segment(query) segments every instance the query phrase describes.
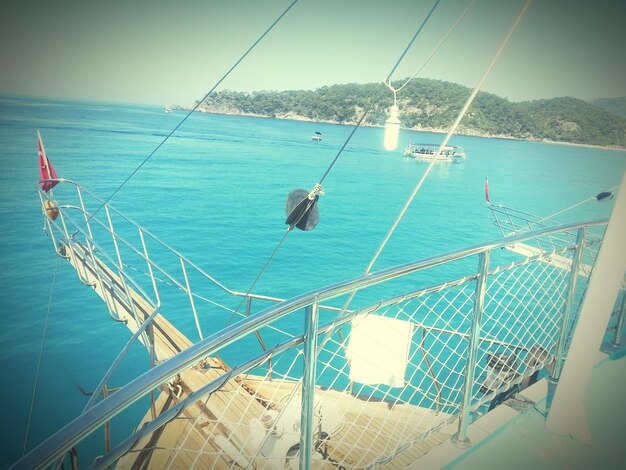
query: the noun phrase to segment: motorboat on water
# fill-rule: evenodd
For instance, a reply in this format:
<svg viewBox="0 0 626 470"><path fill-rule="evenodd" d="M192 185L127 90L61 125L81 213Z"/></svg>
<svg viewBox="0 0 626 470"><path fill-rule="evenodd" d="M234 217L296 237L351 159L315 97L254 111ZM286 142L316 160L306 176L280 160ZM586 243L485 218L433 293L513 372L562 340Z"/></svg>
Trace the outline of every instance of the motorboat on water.
<svg viewBox="0 0 626 470"><path fill-rule="evenodd" d="M435 157L440 146L439 144L433 144L415 143L409 142L403 153L405 157L415 158L421 160L432 161ZM466 157L463 147L449 145L445 145L436 160L442 162L456 162L464 160Z"/></svg>

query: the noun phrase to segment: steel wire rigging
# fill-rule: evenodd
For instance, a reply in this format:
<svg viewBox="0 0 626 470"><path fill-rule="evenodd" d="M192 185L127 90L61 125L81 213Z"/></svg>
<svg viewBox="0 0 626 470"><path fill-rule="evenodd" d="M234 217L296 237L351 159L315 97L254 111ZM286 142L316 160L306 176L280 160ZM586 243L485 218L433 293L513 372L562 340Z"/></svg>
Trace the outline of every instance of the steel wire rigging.
<svg viewBox="0 0 626 470"><path fill-rule="evenodd" d="M371 102L369 107L364 111L325 171L308 195L296 203L290 204L289 198L293 198L297 191L307 191L297 189L291 192L288 198L288 204L287 217L285 223L288 227L270 256L262 267L254 280L226 324L230 324L239 311L245 300L259 281L274 256L284 243L289 233L295 228L305 231L315 228L318 218L316 205L320 195L324 194L322 184L353 137L355 133L374 106L374 102ZM401 54L385 79L385 84L400 64L415 41L431 17L441 0L436 0L432 7ZM315 218L314 224L307 224L309 217ZM465 15L466 11L453 27L453 30ZM450 35L451 30L445 37ZM443 40L438 47L442 46Z"/></svg>
<svg viewBox="0 0 626 470"><path fill-rule="evenodd" d="M396 219L381 243L365 270L363 275L367 275L371 270L394 232L410 206L443 150L456 130L460 122L473 102L476 96L509 42L512 36L533 0L527 0L494 56L484 72L480 80L471 93L466 102L453 123L450 127L443 141L439 147L426 170L408 198ZM348 299L342 310L346 311L350 303L356 294L355 290Z"/></svg>
<svg viewBox="0 0 626 470"><path fill-rule="evenodd" d="M90 216L86 220L83 225L89 222L130 180L156 153L165 143L215 90L234 70L281 20L299 0L294 0L273 22L255 41L233 64L226 72L213 86L204 96L201 100L197 101L196 104L183 118L124 180ZM79 230L72 235L75 236Z"/></svg>
<svg viewBox="0 0 626 470"><path fill-rule="evenodd" d="M55 268L52 277L50 291L43 329L42 336L36 369L35 378L27 421L24 441L23 450L23 455L25 455L27 450L30 433L30 427L31 425L33 412L36 400L38 384L40 374L41 366L47 333L49 318L52 306L52 302L58 268L59 263L56 257Z"/></svg>

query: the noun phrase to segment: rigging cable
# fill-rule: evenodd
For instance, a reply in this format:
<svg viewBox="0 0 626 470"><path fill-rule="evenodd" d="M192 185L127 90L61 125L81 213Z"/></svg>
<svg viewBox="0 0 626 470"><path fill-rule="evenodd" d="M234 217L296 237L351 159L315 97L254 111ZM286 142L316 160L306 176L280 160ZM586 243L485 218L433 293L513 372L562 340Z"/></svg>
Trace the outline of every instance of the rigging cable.
<svg viewBox="0 0 626 470"><path fill-rule="evenodd" d="M151 158L164 144L182 125L231 73L274 27L290 10L299 0L294 0L256 40L244 53L212 87L183 118L152 151L130 174L109 196L89 217L81 226L82 227L92 219L122 188ZM78 230L71 236L75 236L79 230Z"/></svg>
<svg viewBox="0 0 626 470"><path fill-rule="evenodd" d="M242 297L240 302L236 309L233 312L226 324L229 325L232 321L235 316L239 314L239 310L254 288L262 276L277 252L284 242L292 227L289 227L286 231L277 245L270 256L265 263L256 277L247 291ZM258 329L256 332L257 336L259 336Z"/></svg>
<svg viewBox="0 0 626 470"><path fill-rule="evenodd" d="M533 0L527 0L493 58L486 69L478 83L472 92L452 125L419 182L417 184L394 222L364 272L364 275L369 274L372 268L375 263L414 199L426 178L432 169L439 156L453 134L488 76L504 50L508 44L514 32L524 16ZM342 316L345 311L356 294L357 291L353 291L342 308Z"/></svg>
<svg viewBox="0 0 626 470"><path fill-rule="evenodd" d="M311 196L308 197L310 201L306 208L299 217L292 221L270 256L262 267L246 293L242 297L240 302L233 312L226 324L229 325L236 315L240 314L239 310L254 288L266 270L272 260L285 241L288 235L304 216L309 208L315 203L315 199L310 199ZM364 112L359 120L356 124L327 169L320 180L315 186L311 194L317 194L321 193L321 184L332 168L344 150L354 134L361 124L368 113L374 107L372 102L369 109ZM258 338L258 330L257 335Z"/></svg>
<svg viewBox="0 0 626 470"><path fill-rule="evenodd" d="M385 82L388 82L395 71L400 64L422 30L428 21L439 4L441 0L437 0L434 4L419 27L414 35L407 45L395 64L392 68L385 80Z"/></svg>
<svg viewBox="0 0 626 470"><path fill-rule="evenodd" d="M428 21L439 4L441 0L437 0L420 25L417 30L392 68L384 82L387 86L390 78L398 67L412 45L425 26ZM359 128L367 114L372 110L374 103L371 103L369 108L364 113L354 127L352 131L335 157L320 180L318 184L321 184L332 168L358 128ZM418 74L417 73L423 69L430 59L447 38L452 31L465 15L469 7L468 8L454 26L447 34L444 39L422 66L402 87ZM472 5L475 1L477 0L472 0Z"/></svg>
<svg viewBox="0 0 626 470"><path fill-rule="evenodd" d="M39 377L46 337L48 324L56 278L59 263L59 259L57 256L52 278L48 303L45 319L41 343L36 370L35 380L32 395L25 435L23 450L23 455L25 455L27 450L31 421L34 408Z"/></svg>
<svg viewBox="0 0 626 470"><path fill-rule="evenodd" d="M226 324L229 325L235 316L240 314L239 311L245 300L258 282L276 253L285 241L289 233L300 221L305 216L307 212L316 201L314 198L318 194L323 194L321 184L329 173L343 152L355 133L374 106L374 102L372 102L366 111L365 110L342 145L322 176L311 192L308 197L310 201L302 212L299 218L290 222L290 225L269 258L262 267L259 273L233 313ZM441 0L436 0L435 3L398 59L388 75L386 80L388 80L399 65L422 30Z"/></svg>
<svg viewBox="0 0 626 470"><path fill-rule="evenodd" d="M476 2L476 0L471 0L465 9L456 21L446 33L431 53L415 73L410 77L398 88L394 88L391 84L391 76L393 72L386 78L384 82L394 93L394 94L400 91L412 80L419 74L435 55L462 21Z"/></svg>
<svg viewBox="0 0 626 470"><path fill-rule="evenodd" d="M542 218L533 224L537 225L558 215L590 201L593 200L599 200L597 195L588 198L556 212L552 214ZM620 186L615 186L606 192L612 193L617 190Z"/></svg>
<svg viewBox="0 0 626 470"><path fill-rule="evenodd" d="M292 221L270 256L262 267L258 274L236 308L234 310L226 324L229 325L236 315L240 315L239 311L245 300L250 294L266 270L272 260L285 241L288 235L306 214L307 210L315 203L315 199L311 199L311 194L317 194L322 193L321 184L328 174L350 141L352 137L374 105L372 103L369 108L365 111L357 122L321 178L309 196L310 201L305 209L299 217ZM257 330L257 338L259 334Z"/></svg>

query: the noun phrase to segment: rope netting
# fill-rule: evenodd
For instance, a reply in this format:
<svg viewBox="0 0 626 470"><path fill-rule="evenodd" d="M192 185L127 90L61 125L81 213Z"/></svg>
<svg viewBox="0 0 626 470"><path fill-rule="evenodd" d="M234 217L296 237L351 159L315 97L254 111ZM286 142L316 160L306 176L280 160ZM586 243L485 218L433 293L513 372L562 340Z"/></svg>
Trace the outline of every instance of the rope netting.
<svg viewBox="0 0 626 470"><path fill-rule="evenodd" d="M490 204L489 208L494 218L494 222L503 237L558 225L557 221L552 218L544 218L530 213L504 206ZM573 231L565 231L560 233L509 247L511 249L525 255L537 254L552 250L556 252L576 243L577 233ZM595 262L600 244L604 235L604 227L586 228L585 239L585 245L582 256L581 274L589 276L591 267ZM558 257L551 261L559 261Z"/></svg>
<svg viewBox="0 0 626 470"><path fill-rule="evenodd" d="M576 288L572 295L574 316L565 318L577 237L575 231L535 237L523 243L536 248L524 254L514 250L491 249L482 309L476 307L479 273L477 252L422 269L382 284L362 289L358 310L341 314L341 308L325 309L319 333L314 400L313 466L402 468L451 435L467 401L464 390L473 335L476 355L469 406L477 416L498 397L528 382L533 374L550 372L562 336L566 347L589 274L578 269ZM269 468L298 466L304 366L304 311L298 310L262 326L255 334L262 335L266 343L260 347L253 334L243 335L219 350L220 358L210 357L160 387L161 393L144 419L147 424L178 403L184 403L174 419L159 430L137 439L125 459L149 458L164 468ZM112 273L124 282L111 294L119 308L131 290L155 299L149 302L159 307L183 334L194 334L194 322L208 335L220 330L240 294L229 290L209 275L107 205L101 217L93 217L74 239L66 237L99 201L89 202L80 187L61 184L77 191L81 203L62 207L57 222L47 227L54 241L64 240L67 253L84 252L83 278L91 270L99 283ZM602 237L601 227L586 227L581 264L592 266ZM279 299L255 298L255 310ZM220 381L209 394L194 395L213 381ZM340 306L352 292L347 291L332 302ZM382 292L394 292L394 296L381 299ZM139 325L142 312L134 312Z"/></svg>
<svg viewBox="0 0 626 470"><path fill-rule="evenodd" d="M356 313L351 321L321 326L325 334L320 334L314 407L314 467L372 468L402 468L451 435L451 425L462 412L463 392L474 312L477 272L453 280L379 302ZM159 446L159 452L165 452L166 468L297 468L301 425L302 378L304 365L303 346L299 345L273 355L271 375L264 365L237 375L203 400L184 410L169 426L177 427L177 440L168 448ZM504 249L492 252L478 337L477 356L470 405L477 413L498 395L517 387L535 373L552 366L562 326L570 272L549 262L553 252L523 259ZM207 374L208 369L189 370L181 377L182 383L192 383ZM571 260L573 249L569 247L556 254ZM580 281L577 291L579 296L586 283ZM406 342L404 346L398 344L403 337ZM379 375L384 368L388 376Z"/></svg>

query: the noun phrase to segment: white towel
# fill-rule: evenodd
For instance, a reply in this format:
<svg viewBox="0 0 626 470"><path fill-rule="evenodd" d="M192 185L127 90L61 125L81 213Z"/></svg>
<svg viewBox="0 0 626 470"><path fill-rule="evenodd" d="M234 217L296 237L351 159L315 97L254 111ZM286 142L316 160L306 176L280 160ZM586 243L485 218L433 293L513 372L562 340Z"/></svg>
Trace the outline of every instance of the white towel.
<svg viewBox="0 0 626 470"><path fill-rule="evenodd" d="M364 384L383 384L392 387L403 387L405 374L413 331L413 323L371 314L357 317L352 322L352 329L347 348L346 355L350 363L350 372L349 376L352 381Z"/></svg>

